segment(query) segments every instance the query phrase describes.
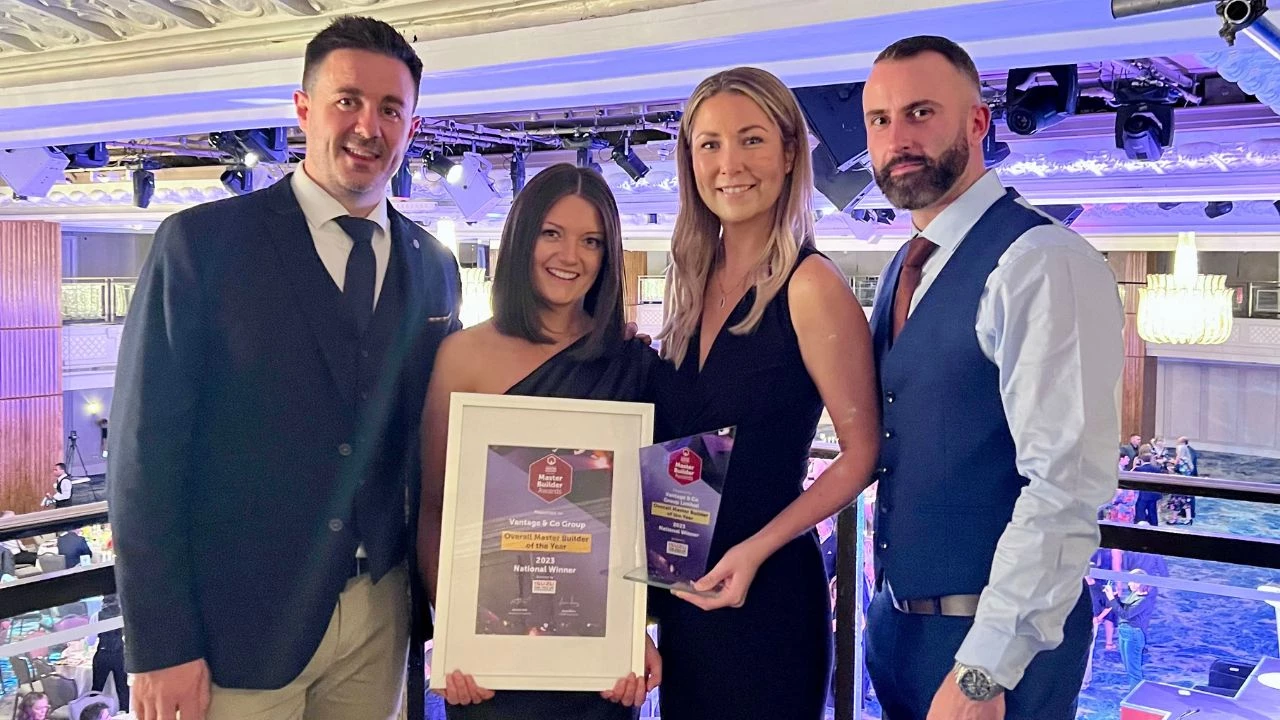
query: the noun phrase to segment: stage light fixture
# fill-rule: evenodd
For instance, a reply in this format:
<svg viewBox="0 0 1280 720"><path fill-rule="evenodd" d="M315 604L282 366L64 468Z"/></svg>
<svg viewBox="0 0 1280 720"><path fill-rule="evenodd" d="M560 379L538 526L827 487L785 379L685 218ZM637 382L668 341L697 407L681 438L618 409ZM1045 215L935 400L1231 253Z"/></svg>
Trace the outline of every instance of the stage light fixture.
<svg viewBox="0 0 1280 720"><path fill-rule="evenodd" d="M1272 203L1278 214L1280 214L1280 200L1277 200Z"/></svg>
<svg viewBox="0 0 1280 720"><path fill-rule="evenodd" d="M448 184L457 185L463 180L463 170L461 166L448 158L440 151L429 153L425 165L427 169L443 178Z"/></svg>
<svg viewBox="0 0 1280 720"><path fill-rule="evenodd" d="M1078 68L1074 64L1033 68L1013 69L1008 72L1006 87L1006 122L1009 129L1016 134L1028 136L1055 125L1076 112L1079 96ZM1023 89L1033 78L1042 73L1048 74L1054 79L1055 85L1039 85Z"/></svg>
<svg viewBox="0 0 1280 720"><path fill-rule="evenodd" d="M878 208L873 209L855 209L850 211L851 217L855 220L866 223L876 223L886 225L891 225L896 218L896 213L893 209Z"/></svg>
<svg viewBox="0 0 1280 720"><path fill-rule="evenodd" d="M445 188L466 222L474 222L480 219L499 202L500 198L490 179L492 164L483 156L477 153L468 152L463 154L462 161L457 167L459 176L459 182L446 184Z"/></svg>
<svg viewBox="0 0 1280 720"><path fill-rule="evenodd" d="M846 83L795 88L794 92L810 130L820 143L811 151L815 189L842 213L853 208L874 188L874 176L868 168L869 158L862 104L865 83Z"/></svg>
<svg viewBox="0 0 1280 720"><path fill-rule="evenodd" d="M62 146L59 150L66 156L69 162L68 168L93 169L105 167L108 163L110 158L106 143L92 143L88 144L78 144Z"/></svg>
<svg viewBox="0 0 1280 720"><path fill-rule="evenodd" d="M246 167L236 167L226 170L221 174L220 180L230 193L237 195L242 195L250 193L254 190L254 184L253 171Z"/></svg>
<svg viewBox="0 0 1280 720"><path fill-rule="evenodd" d="M525 156L522 150L516 149L513 153L510 165L510 174L512 186L512 197L517 196L524 187L526 182L526 175Z"/></svg>
<svg viewBox="0 0 1280 720"><path fill-rule="evenodd" d="M1216 219L1233 211L1233 202L1229 201L1212 201L1206 203L1204 210L1205 215L1210 219Z"/></svg>
<svg viewBox="0 0 1280 720"><path fill-rule="evenodd" d="M26 198L35 197L44 197L54 185L65 180L64 172L70 160L63 154L49 147L36 148L0 149L0 177L12 190L15 196Z"/></svg>
<svg viewBox="0 0 1280 720"><path fill-rule="evenodd" d="M1179 202L1158 202L1157 205L1158 208L1166 211L1174 209L1180 206L1182 204Z"/></svg>
<svg viewBox="0 0 1280 720"><path fill-rule="evenodd" d="M144 168L137 168L132 173L132 179L133 202L136 207L145 209L149 206L154 195L156 184L154 173Z"/></svg>
<svg viewBox="0 0 1280 720"><path fill-rule="evenodd" d="M625 139L623 144L614 147L611 154L612 161L626 172L632 181L640 181L651 169L641 160L630 146L629 139Z"/></svg>

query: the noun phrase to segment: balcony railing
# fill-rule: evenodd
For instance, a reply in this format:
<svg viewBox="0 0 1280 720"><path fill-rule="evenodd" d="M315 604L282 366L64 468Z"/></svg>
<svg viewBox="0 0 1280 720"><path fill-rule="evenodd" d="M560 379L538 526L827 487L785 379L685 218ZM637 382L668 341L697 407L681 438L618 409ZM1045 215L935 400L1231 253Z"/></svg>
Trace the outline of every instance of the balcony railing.
<svg viewBox="0 0 1280 720"><path fill-rule="evenodd" d="M61 291L63 323L123 323L136 286L136 278L69 278L63 280Z"/></svg>

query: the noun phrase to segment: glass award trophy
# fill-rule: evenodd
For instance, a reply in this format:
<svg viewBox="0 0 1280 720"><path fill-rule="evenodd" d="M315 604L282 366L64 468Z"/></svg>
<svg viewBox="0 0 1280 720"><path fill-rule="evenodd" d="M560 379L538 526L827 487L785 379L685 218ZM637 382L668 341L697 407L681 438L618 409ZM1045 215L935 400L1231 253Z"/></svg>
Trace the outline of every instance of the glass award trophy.
<svg viewBox="0 0 1280 720"><path fill-rule="evenodd" d="M706 595L716 593L694 591L693 584L707 573L710 549L736 429L729 427L641 448L640 459L645 549L645 565L625 574L627 579L658 587Z"/></svg>

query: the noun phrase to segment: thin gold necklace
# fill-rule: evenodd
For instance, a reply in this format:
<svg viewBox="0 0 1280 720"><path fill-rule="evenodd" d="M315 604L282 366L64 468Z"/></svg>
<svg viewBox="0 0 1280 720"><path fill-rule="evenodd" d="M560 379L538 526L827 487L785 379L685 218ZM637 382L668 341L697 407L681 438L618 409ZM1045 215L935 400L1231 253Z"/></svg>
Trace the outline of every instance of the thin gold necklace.
<svg viewBox="0 0 1280 720"><path fill-rule="evenodd" d="M722 308L725 306L728 294L723 283L723 272L722 275L717 278L717 284L719 285L721 292L721 297L719 301L719 307ZM747 279L751 274L750 269L748 272L744 273L740 280L732 286L735 291L741 289L744 285Z"/></svg>

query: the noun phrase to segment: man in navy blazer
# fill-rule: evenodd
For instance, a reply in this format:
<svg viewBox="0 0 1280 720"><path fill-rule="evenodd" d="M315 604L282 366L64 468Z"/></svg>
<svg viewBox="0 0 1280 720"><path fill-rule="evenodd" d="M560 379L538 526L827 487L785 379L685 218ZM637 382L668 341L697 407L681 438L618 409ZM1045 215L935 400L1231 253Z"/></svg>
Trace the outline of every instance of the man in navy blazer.
<svg viewBox="0 0 1280 720"><path fill-rule="evenodd" d="M142 720L258 719L395 718L402 702L411 610L406 566L418 493L420 416L438 343L459 326L459 270L452 253L388 204L384 191L420 122L414 115L423 64L397 31L375 19L339 18L308 44L302 89L294 94L299 121L306 135L306 157L295 173L264 190L182 211L162 223L140 278L124 333L116 387L109 478L117 580L126 623L128 669L136 674L133 705Z"/></svg>

